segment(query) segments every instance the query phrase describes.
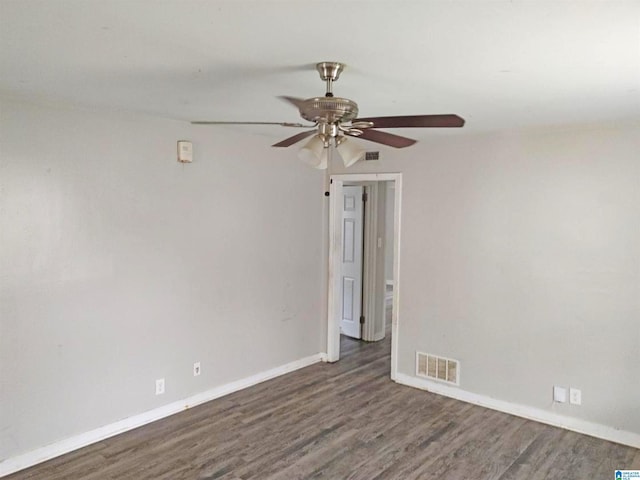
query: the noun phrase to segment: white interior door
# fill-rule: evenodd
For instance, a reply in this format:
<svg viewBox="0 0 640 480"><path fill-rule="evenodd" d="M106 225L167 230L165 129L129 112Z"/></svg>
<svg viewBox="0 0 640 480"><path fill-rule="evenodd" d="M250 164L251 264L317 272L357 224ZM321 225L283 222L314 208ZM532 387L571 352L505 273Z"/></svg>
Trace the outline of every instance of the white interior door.
<svg viewBox="0 0 640 480"><path fill-rule="evenodd" d="M363 186L344 186L342 202L342 243L340 279L341 283L341 298L342 304L340 326L341 333L354 338L361 338L361 331L360 320L362 304L362 272L363 250Z"/></svg>

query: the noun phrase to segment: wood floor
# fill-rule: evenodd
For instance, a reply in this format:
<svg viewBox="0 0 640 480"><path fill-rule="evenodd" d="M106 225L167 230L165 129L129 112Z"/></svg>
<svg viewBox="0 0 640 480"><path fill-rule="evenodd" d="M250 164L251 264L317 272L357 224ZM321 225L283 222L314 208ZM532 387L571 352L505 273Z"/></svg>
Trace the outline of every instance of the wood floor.
<svg viewBox="0 0 640 480"><path fill-rule="evenodd" d="M90 446L11 476L6 479L90 480L321 479L341 479L536 480L609 480L614 478L614 469L640 469L640 450L626 447L544 425L396 384L389 380L390 360L390 341L368 344L342 338L343 359L336 364L317 364Z"/></svg>

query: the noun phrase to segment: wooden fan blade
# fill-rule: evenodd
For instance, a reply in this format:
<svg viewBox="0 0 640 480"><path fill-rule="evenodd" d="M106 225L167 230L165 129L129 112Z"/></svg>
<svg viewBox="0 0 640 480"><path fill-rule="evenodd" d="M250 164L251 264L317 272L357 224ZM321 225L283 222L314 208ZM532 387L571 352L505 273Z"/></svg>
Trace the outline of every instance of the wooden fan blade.
<svg viewBox="0 0 640 480"><path fill-rule="evenodd" d="M355 122L373 122L373 128L401 128L424 127L462 127L466 123L464 119L454 114L439 114L435 115L392 116L384 117L359 118L352 121Z"/></svg>
<svg viewBox="0 0 640 480"><path fill-rule="evenodd" d="M303 132L295 135L273 145L273 147L287 147L292 145L316 133L316 130L311 130L309 131Z"/></svg>
<svg viewBox="0 0 640 480"><path fill-rule="evenodd" d="M284 122L270 122L248 121L192 121L189 123L196 125L276 125L288 127L305 128L311 128L315 125L304 125L300 123Z"/></svg>
<svg viewBox="0 0 640 480"><path fill-rule="evenodd" d="M402 148L410 146L416 143L416 140L381 131L370 129L365 129L362 134L359 135L355 138L359 138L382 144L398 148Z"/></svg>
<svg viewBox="0 0 640 480"><path fill-rule="evenodd" d="M279 98L294 105L294 106L300 110L300 109L304 102L304 99L296 98L297 97L284 96L280 96L277 98Z"/></svg>

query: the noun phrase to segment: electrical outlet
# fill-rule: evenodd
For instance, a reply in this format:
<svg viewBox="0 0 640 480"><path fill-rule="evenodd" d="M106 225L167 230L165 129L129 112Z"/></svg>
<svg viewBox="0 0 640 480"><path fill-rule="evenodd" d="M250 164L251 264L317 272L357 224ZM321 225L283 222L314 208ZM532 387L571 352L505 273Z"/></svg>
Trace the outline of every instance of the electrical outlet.
<svg viewBox="0 0 640 480"><path fill-rule="evenodd" d="M566 388L558 386L554 386L553 391L553 399L555 402L562 403L566 403L567 399L566 396L567 392Z"/></svg>
<svg viewBox="0 0 640 480"><path fill-rule="evenodd" d="M201 366L200 362L195 362L193 365L193 376L199 376L201 373Z"/></svg>
<svg viewBox="0 0 640 480"><path fill-rule="evenodd" d="M581 405L581 390L574 388L570 388L570 403L576 405Z"/></svg>
<svg viewBox="0 0 640 480"><path fill-rule="evenodd" d="M156 395L159 395L164 394L165 390L165 379L163 378L156 380L156 387L155 391Z"/></svg>

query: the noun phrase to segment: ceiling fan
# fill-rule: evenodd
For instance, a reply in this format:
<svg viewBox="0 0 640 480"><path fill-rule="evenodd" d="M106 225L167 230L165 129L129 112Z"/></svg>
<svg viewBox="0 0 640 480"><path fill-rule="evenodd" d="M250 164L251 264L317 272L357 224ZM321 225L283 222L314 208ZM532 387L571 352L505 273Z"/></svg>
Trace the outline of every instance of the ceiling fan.
<svg viewBox="0 0 640 480"><path fill-rule="evenodd" d="M348 137L355 137L397 148L405 148L417 142L413 139L378 130L379 128L450 127L463 127L465 119L453 114L418 115L358 118L358 105L350 99L335 97L333 93L333 84L339 77L345 66L337 62L321 62L315 66L322 80L326 82L326 96L303 99L287 96L279 97L297 107L301 117L313 124L305 125L300 123L278 122L192 121L195 125L278 125L287 127L304 128L310 129L292 136L273 145L275 147L287 147L313 136L307 144L300 150L299 155L301 159L315 168L326 169L328 164L328 150L331 145L335 146L347 167L352 165L365 156L365 151L356 144L348 141Z"/></svg>

